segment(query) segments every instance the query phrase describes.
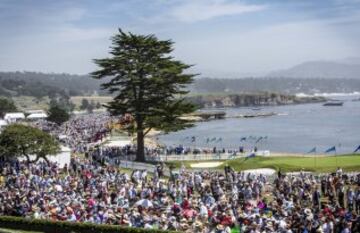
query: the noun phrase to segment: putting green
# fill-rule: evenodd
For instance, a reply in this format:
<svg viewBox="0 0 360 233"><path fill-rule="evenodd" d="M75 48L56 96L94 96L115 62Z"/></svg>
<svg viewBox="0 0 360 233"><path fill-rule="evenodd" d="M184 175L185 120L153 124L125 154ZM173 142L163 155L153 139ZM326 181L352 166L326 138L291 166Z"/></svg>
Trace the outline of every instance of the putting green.
<svg viewBox="0 0 360 233"><path fill-rule="evenodd" d="M220 168L221 168L227 164L234 168L236 170L242 170L262 168L271 168L276 170L280 169L285 172L290 172L303 170L307 171L320 172L333 172L338 168L336 167L341 167L345 171L360 171L360 154L354 154L350 155L344 155L321 157L297 157L293 156L275 157L257 157L245 159L245 158L226 161Z"/></svg>

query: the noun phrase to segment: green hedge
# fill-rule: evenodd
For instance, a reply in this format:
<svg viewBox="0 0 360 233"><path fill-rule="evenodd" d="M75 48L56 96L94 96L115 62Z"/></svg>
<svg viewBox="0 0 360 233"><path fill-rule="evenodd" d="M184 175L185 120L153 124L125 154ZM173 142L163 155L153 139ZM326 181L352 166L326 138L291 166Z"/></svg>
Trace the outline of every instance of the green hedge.
<svg viewBox="0 0 360 233"><path fill-rule="evenodd" d="M47 233L116 233L120 232L125 233L171 233L171 231L153 230L139 228L135 228L112 225L83 223L75 223L59 221L40 220L36 219L31 220L19 217L5 216L0 216L0 227L9 229L29 231L37 231Z"/></svg>

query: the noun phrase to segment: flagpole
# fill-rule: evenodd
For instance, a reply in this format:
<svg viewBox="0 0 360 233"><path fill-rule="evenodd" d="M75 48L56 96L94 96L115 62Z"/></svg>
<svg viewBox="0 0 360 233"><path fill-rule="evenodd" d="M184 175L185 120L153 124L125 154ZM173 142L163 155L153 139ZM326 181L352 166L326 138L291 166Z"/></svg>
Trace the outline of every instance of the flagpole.
<svg viewBox="0 0 360 233"><path fill-rule="evenodd" d="M337 152L335 148L335 152L336 164L337 169L338 167L338 165Z"/></svg>
<svg viewBox="0 0 360 233"><path fill-rule="evenodd" d="M314 155L315 167L315 173L316 171L316 161L317 163L316 159L317 161L316 150Z"/></svg>

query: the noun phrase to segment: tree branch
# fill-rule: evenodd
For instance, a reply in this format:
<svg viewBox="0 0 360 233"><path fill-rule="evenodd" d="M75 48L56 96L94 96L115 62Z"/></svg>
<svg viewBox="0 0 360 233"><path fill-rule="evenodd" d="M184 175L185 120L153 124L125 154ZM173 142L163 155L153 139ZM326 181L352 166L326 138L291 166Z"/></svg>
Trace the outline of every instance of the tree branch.
<svg viewBox="0 0 360 233"><path fill-rule="evenodd" d="M144 132L144 136L146 136L153 128L154 127L150 127Z"/></svg>

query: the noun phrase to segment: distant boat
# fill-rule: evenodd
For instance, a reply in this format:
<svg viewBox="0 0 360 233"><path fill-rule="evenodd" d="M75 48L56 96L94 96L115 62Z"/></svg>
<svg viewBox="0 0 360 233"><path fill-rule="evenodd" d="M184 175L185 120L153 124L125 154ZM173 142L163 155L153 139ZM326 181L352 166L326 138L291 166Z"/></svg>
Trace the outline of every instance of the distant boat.
<svg viewBox="0 0 360 233"><path fill-rule="evenodd" d="M339 101L331 101L324 103L323 106L343 106L343 102Z"/></svg>
<svg viewBox="0 0 360 233"><path fill-rule="evenodd" d="M256 108L252 108L252 110L257 111L261 110L263 108L258 108L260 107Z"/></svg>

